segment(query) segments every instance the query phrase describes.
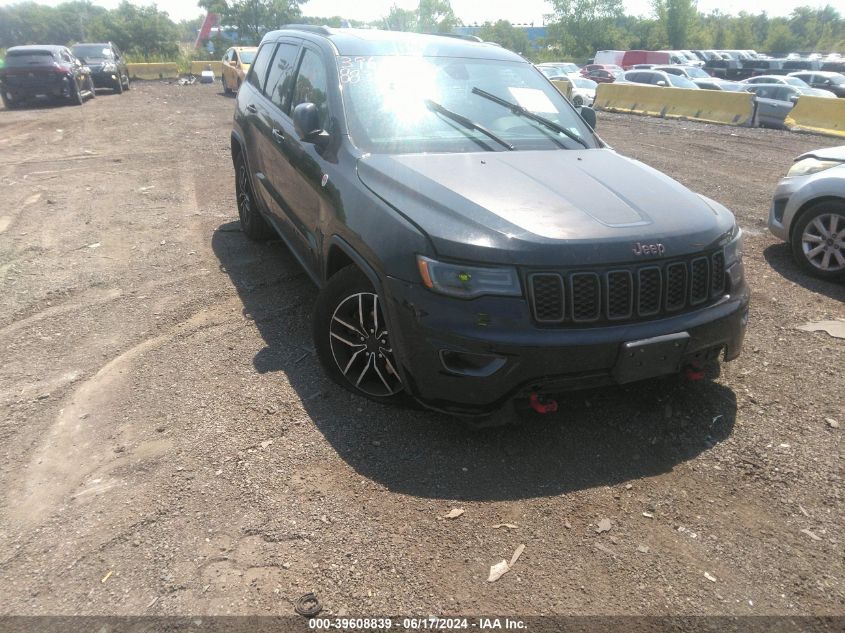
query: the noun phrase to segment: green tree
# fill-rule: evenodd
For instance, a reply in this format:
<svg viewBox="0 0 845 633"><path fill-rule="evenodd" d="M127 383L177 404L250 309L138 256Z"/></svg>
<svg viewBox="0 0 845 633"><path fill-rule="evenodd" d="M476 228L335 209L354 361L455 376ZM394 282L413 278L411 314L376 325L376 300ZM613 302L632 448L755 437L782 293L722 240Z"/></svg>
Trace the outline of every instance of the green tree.
<svg viewBox="0 0 845 633"><path fill-rule="evenodd" d="M448 33L452 31L454 27L459 25L459 21L454 13L449 0L420 0L417 11L417 23L416 27L417 31L425 33Z"/></svg>
<svg viewBox="0 0 845 633"><path fill-rule="evenodd" d="M481 39L498 43L505 48L518 53L525 54L529 53L529 41L525 30L514 27L508 20L500 20L494 23L486 22L480 29L478 34Z"/></svg>
<svg viewBox="0 0 845 633"><path fill-rule="evenodd" d="M775 19L770 25L768 31L768 36L764 44L764 48L774 54L785 54L796 50L799 40L790 29L788 24L785 20L779 19Z"/></svg>
<svg viewBox="0 0 845 633"><path fill-rule="evenodd" d="M624 40L625 35L617 25L617 21L624 17L624 8L622 0L550 0L554 10L554 22L551 26L552 33L564 43L564 49L578 56L592 55L598 50L612 48Z"/></svg>
<svg viewBox="0 0 845 633"><path fill-rule="evenodd" d="M285 24L297 21L301 15L300 5L305 0L232 0L222 13L222 19L228 25L236 26L242 43L257 44L267 32L276 29Z"/></svg>
<svg viewBox="0 0 845 633"><path fill-rule="evenodd" d="M698 15L696 0L654 0L654 10L665 29L669 47L673 49L680 49L689 47L688 42L698 20Z"/></svg>
<svg viewBox="0 0 845 633"><path fill-rule="evenodd" d="M418 14L416 11L403 9L395 4L390 7L388 15L384 17L380 26L386 30L397 31L404 31L409 32L417 30L417 20Z"/></svg>

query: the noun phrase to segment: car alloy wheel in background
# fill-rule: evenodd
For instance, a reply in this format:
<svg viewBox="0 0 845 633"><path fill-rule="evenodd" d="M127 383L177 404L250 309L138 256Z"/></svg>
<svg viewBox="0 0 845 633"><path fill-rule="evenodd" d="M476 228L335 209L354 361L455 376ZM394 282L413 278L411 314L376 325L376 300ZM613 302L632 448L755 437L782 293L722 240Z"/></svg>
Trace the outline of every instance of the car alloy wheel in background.
<svg viewBox="0 0 845 633"><path fill-rule="evenodd" d="M807 271L820 277L834 280L845 279L845 207L829 202L815 206L801 217L795 227L792 247L796 258Z"/></svg>

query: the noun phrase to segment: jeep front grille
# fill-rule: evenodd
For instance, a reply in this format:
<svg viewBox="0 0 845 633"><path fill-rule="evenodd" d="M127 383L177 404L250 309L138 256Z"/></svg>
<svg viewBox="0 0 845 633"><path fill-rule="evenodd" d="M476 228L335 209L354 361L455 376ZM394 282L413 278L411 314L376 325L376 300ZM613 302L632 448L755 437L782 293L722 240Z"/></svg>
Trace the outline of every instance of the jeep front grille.
<svg viewBox="0 0 845 633"><path fill-rule="evenodd" d="M534 319L540 324L558 324L568 322L575 324L591 324L653 318L688 310L720 297L725 292L725 269L723 251L682 260L660 261L638 266L622 267L606 270L539 271L527 274L529 294Z"/></svg>

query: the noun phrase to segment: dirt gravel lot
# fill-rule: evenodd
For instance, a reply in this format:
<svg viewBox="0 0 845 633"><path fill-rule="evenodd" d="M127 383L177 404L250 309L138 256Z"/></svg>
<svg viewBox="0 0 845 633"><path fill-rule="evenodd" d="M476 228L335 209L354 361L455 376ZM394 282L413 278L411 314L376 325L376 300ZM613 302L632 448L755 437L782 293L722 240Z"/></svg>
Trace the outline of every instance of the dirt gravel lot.
<svg viewBox="0 0 845 633"><path fill-rule="evenodd" d="M296 597L313 590L331 614L845 614L843 455L845 341L793 329L803 322L845 317L845 288L803 276L764 227L771 191L797 153L838 143L822 137L601 114L598 130L611 145L732 208L746 232L746 269L754 295L745 353L704 384L656 383L569 395L558 414L524 419L519 426L470 434L452 419L423 411L386 408L354 397L326 380L313 354L308 325L316 290L280 242L253 245L238 230L228 143L233 103L218 87L139 83L123 96L102 95L81 107L46 107L0 112L0 279L0 595L0 614L290 614ZM512 571L494 584L485 582L491 565L510 556L521 543L526 549ZM455 507L466 511L454 521L440 518ZM610 519L610 531L595 532L601 519Z"/></svg>

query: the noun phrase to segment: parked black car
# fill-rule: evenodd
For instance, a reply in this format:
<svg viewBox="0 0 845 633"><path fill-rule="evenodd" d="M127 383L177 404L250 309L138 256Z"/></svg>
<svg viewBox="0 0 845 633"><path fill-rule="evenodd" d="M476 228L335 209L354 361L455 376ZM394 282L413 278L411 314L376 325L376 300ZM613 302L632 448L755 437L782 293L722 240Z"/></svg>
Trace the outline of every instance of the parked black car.
<svg viewBox="0 0 845 633"><path fill-rule="evenodd" d="M79 43L73 46L72 53L90 68L95 87L100 88L109 88L119 94L130 88L130 81L128 68L123 55L115 44L109 42L105 43Z"/></svg>
<svg viewBox="0 0 845 633"><path fill-rule="evenodd" d="M265 35L237 99L231 141L239 218L245 235L258 240L279 235L320 289L312 329L317 353L329 376L354 393L387 402L406 392L431 408L466 415L488 413L513 397L523 397L542 410L544 394L595 385L625 383L703 366L723 353L727 361L739 356L748 315L749 291L744 280L740 229L726 207L693 192L659 172L610 150L591 130L596 115L587 107L578 112L529 61L499 46L432 35L306 26L284 28Z"/></svg>
<svg viewBox="0 0 845 633"><path fill-rule="evenodd" d="M824 90L831 92L840 98L845 98L845 75L838 73L819 71L812 72L808 71L791 73L791 76L801 79L813 88Z"/></svg>
<svg viewBox="0 0 845 633"><path fill-rule="evenodd" d="M71 103L81 105L86 97L95 98L95 89L89 68L76 58L68 48L61 46L39 45L10 47L6 52L4 68L0 69L0 95L6 108L13 108L29 100L40 98L61 98Z"/></svg>

